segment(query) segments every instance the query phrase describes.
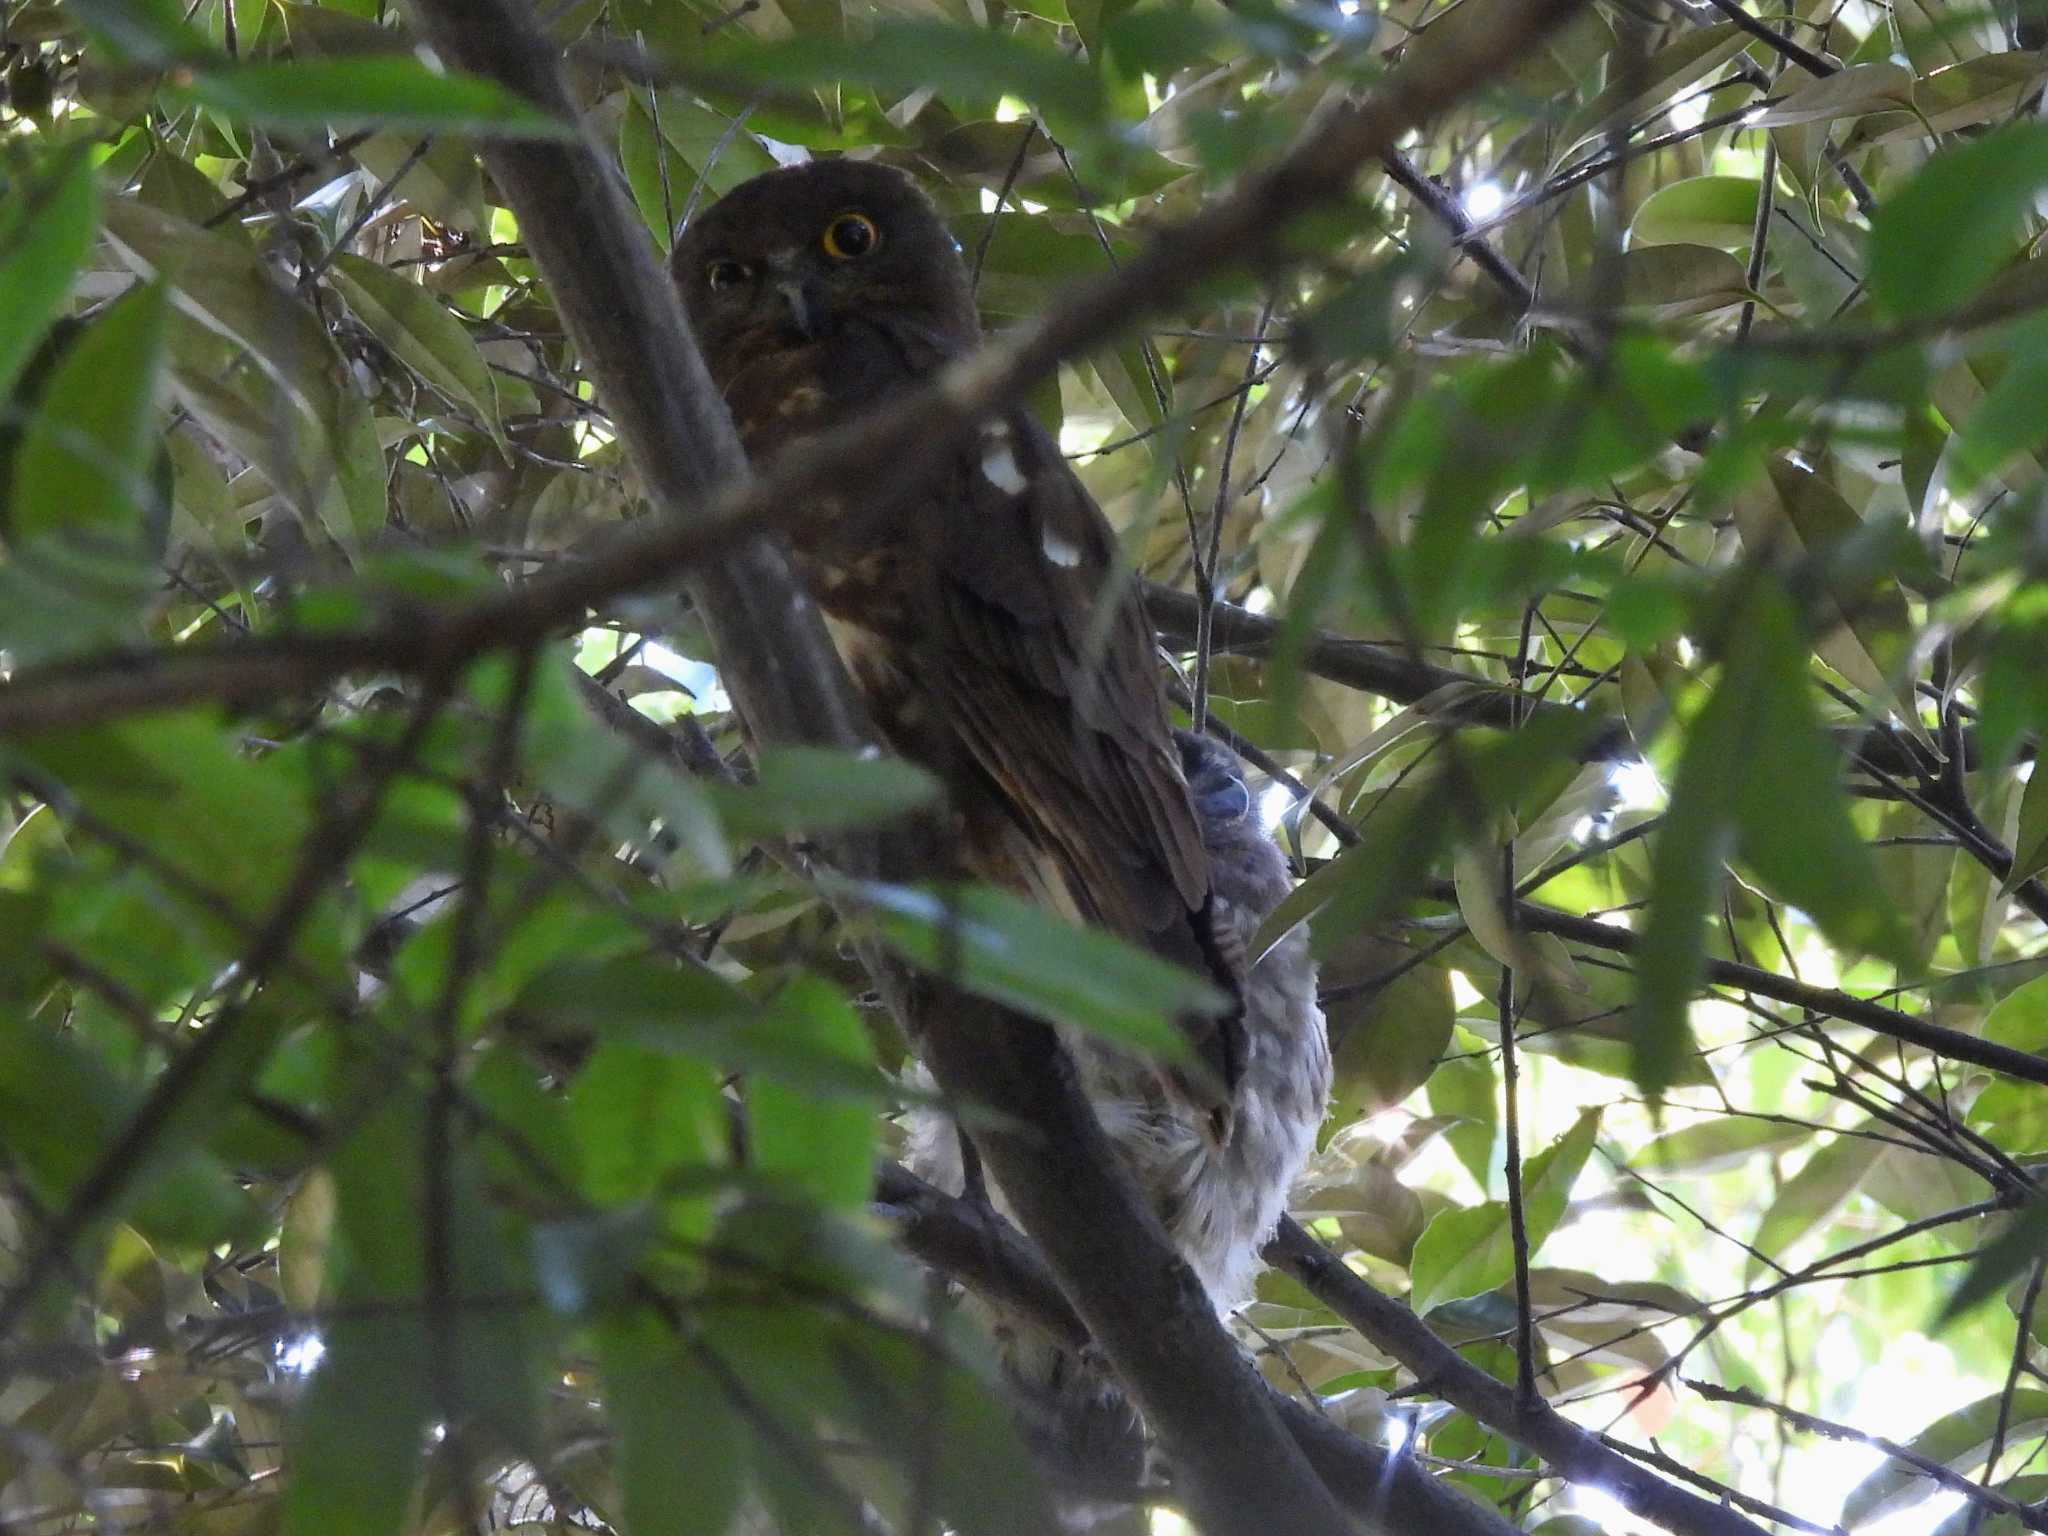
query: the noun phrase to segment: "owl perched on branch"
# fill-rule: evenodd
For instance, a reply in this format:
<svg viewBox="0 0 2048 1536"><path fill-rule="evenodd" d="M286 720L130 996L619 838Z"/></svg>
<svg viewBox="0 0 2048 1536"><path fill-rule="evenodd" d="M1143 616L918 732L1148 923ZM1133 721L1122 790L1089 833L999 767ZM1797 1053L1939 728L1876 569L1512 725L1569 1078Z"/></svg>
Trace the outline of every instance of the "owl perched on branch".
<svg viewBox="0 0 2048 1536"><path fill-rule="evenodd" d="M1170 731L1153 635L1106 521L1045 430L1022 409L991 415L974 434L880 498L853 485L795 525L793 555L876 722L896 750L936 772L948 788L963 871L1135 942L1214 980L1233 1002L1221 1016L1186 1020L1197 1066L1172 1072L1076 1041L1080 1074L1104 1127L1219 1307L1238 1303L1324 1109L1330 1064L1308 960L1298 935L1247 974L1246 941L1288 886L1285 863L1254 821L1232 758L1210 742ZM749 452L757 458L839 421L976 348L981 337L970 277L935 207L908 177L881 165L840 160L785 167L742 184L694 220L671 261L694 331ZM925 1171L959 1189L950 1138L924 1137Z"/></svg>

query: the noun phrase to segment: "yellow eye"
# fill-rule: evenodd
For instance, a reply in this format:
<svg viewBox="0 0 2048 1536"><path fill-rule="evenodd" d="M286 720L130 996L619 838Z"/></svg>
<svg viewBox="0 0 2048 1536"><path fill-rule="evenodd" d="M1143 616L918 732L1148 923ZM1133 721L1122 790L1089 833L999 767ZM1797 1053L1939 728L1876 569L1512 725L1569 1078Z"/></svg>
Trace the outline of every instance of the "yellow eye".
<svg viewBox="0 0 2048 1536"><path fill-rule="evenodd" d="M845 212L834 217L823 231L822 246L827 255L836 260L851 260L871 253L881 242L880 232L872 219L858 212Z"/></svg>
<svg viewBox="0 0 2048 1536"><path fill-rule="evenodd" d="M751 269L744 263L730 259L719 259L708 262L705 269L705 280L709 290L716 291L744 283L751 277Z"/></svg>

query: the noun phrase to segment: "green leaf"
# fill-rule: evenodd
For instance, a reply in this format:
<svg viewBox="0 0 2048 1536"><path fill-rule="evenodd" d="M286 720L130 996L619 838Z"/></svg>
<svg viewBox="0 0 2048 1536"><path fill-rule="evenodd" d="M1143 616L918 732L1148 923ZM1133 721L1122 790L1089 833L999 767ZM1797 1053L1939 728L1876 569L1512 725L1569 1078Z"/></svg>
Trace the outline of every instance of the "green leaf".
<svg viewBox="0 0 2048 1536"><path fill-rule="evenodd" d="M2018 834L2014 842L2014 859L2004 888L2009 890L2020 882L2048 868L2048 774L2037 770L2028 778L2020 808Z"/></svg>
<svg viewBox="0 0 2048 1536"><path fill-rule="evenodd" d="M882 939L920 968L948 978L970 991L1049 1023L1065 1024L1170 1059L1185 1059L1188 1043L1173 1021L1182 1015L1220 1013L1227 1001L1207 980L1100 931L1078 927L1022 899L985 886L963 885L945 890L867 883L849 889L871 911Z"/></svg>
<svg viewBox="0 0 2048 1536"><path fill-rule="evenodd" d="M859 1208L871 1193L875 1118L867 1105L843 1100L825 1100L770 1079L750 1084L747 1094L750 1162L757 1170L817 1203L849 1209ZM866 1031L851 1006L827 984L809 977L796 979L776 999L777 1029L817 1055L844 1060L854 1071L870 1065L874 1057Z"/></svg>
<svg viewBox="0 0 2048 1536"><path fill-rule="evenodd" d="M1448 1057L1430 1076L1426 1091L1432 1113L1456 1120L1447 1130L1444 1137L1467 1171L1484 1187L1496 1162L1494 1149L1500 1116L1500 1083L1485 1040L1469 1029L1455 1025Z"/></svg>
<svg viewBox="0 0 2048 1536"><path fill-rule="evenodd" d="M13 537L26 541L59 530L92 530L96 542L140 548L149 514L160 511L159 526L168 518L168 507L157 507L150 471L157 454L155 395L162 362L169 312L164 284L155 281L132 290L91 326L67 352L37 406L19 449L10 501Z"/></svg>
<svg viewBox="0 0 2048 1536"><path fill-rule="evenodd" d="M1319 950L1381 921L1422 885L1450 836L1451 820L1445 794L1393 792L1359 823L1360 840L1298 884L1264 920L1248 946L1253 965L1300 924L1312 921L1311 944Z"/></svg>
<svg viewBox="0 0 2048 1536"><path fill-rule="evenodd" d="M1811 1138L1815 1133L1809 1126L1757 1119L1728 1118L1708 1121L1659 1136L1634 1155L1632 1162L1661 1174L1682 1173L1698 1177L1754 1164L1757 1152L1787 1149Z"/></svg>
<svg viewBox="0 0 2048 1536"><path fill-rule="evenodd" d="M137 64L187 63L214 55L206 36L180 17L178 8L167 0L73 0L73 6L89 29L115 56Z"/></svg>
<svg viewBox="0 0 2048 1536"><path fill-rule="evenodd" d="M1782 1263L1794 1243L1823 1226L1851 1197L1876 1167L1875 1148L1864 1136L1839 1134L1815 1151L1792 1177L1784 1182L1764 1214L1750 1245L1753 1251L1744 1272L1751 1281L1763 1272L1764 1262L1755 1253L1767 1254ZM1857 1129L1869 1130L1868 1122Z"/></svg>
<svg viewBox="0 0 2048 1536"><path fill-rule="evenodd" d="M644 1310L610 1321L598 1330L598 1358L610 1420L617 1432L617 1472L623 1500L623 1528L637 1536L722 1536L729 1530L745 1488L747 1433L711 1371L684 1350L672 1326Z"/></svg>
<svg viewBox="0 0 2048 1536"><path fill-rule="evenodd" d="M1691 1039L1686 1012L1704 974L1704 925L1720 886L1722 862L1736 851L1774 894L1806 910L1836 944L1896 959L1908 943L1899 918L1883 898L1871 853L1850 819L1839 783L1839 754L1822 731L1809 695L1804 660L1807 650L1781 593L1753 582L1741 612L1725 618L1723 673L1711 697L1688 728L1669 809L1653 855L1651 906L1635 965L1638 982L1637 1081L1651 1094L1669 1087ZM1770 774L1754 773L1753 764L1768 755Z"/></svg>
<svg viewBox="0 0 2048 1536"><path fill-rule="evenodd" d="M577 1074L569 1095L569 1121L579 1156L582 1190L602 1207L652 1199L661 1202L664 1233L682 1241L701 1240L709 1231L716 1215L714 1196L701 1187L669 1189L671 1180L725 1164L728 1121L716 1073L706 1064L616 1041L599 1046Z"/></svg>
<svg viewBox="0 0 2048 1536"><path fill-rule="evenodd" d="M8 1156L47 1209L61 1209L101 1168L143 1101L141 1091L118 1078L70 1032L60 1035L43 1023L0 1011L0 1116ZM199 1150L213 1122L257 1071L273 1035L254 1026L192 1083L182 1110L169 1116L139 1148L119 1177L99 1194L92 1231L126 1217L148 1237L201 1251L251 1227L252 1210L223 1167Z"/></svg>
<svg viewBox="0 0 2048 1536"><path fill-rule="evenodd" d="M1887 574L1872 583L1866 571L1884 523L1864 521L1827 479L1780 453L1766 460L1767 483L1747 488L1731 503L1746 548L1760 560L1771 556L1789 562L1803 554L1817 566L1831 601L1816 604L1815 623L1822 630L1812 646L1817 655L1871 698L1889 706L1902 725L1927 739L1910 698L1902 697L1890 679L1909 643L1910 617L1903 592Z"/></svg>
<svg viewBox="0 0 2048 1536"><path fill-rule="evenodd" d="M872 1103L889 1099L891 1091L871 1063L852 1064L840 1054L815 1050L800 1032L777 1027L775 1004L760 1005L713 972L657 956L628 955L602 960L571 959L549 966L518 994L517 1009L544 1033L560 1031L572 1038L594 1035L778 1079L817 1095L827 1094Z"/></svg>
<svg viewBox="0 0 2048 1536"><path fill-rule="evenodd" d="M1629 230L1630 247L1665 244L1690 244L1722 248L1747 248L1753 238L1758 199L1758 182L1752 178L1716 175L1691 178L1657 189L1639 205Z"/></svg>
<svg viewBox="0 0 2048 1536"><path fill-rule="evenodd" d="M71 290L72 280L90 250L99 215L98 179L90 157L75 154L51 180L18 199L0 241L0 398L8 395Z"/></svg>
<svg viewBox="0 0 2048 1536"><path fill-rule="evenodd" d="M486 134L495 138L568 139L575 128L490 80L438 72L415 56L401 55L304 59L286 63L226 64L189 71L170 93L206 106L233 120L286 131L347 130L374 127L417 134Z"/></svg>
<svg viewBox="0 0 2048 1536"><path fill-rule="evenodd" d="M508 455L492 375L467 328L417 283L368 259L344 252L336 254L328 278L363 325L396 357L432 387L470 410Z"/></svg>
<svg viewBox="0 0 2048 1536"><path fill-rule="evenodd" d="M1904 65L1888 61L1855 64L1829 75L1803 80L1784 95L1776 105L1763 109L1762 114L1743 120L1748 127L1777 127L1827 121L1910 107L1914 92L1914 73Z"/></svg>
<svg viewBox="0 0 2048 1536"><path fill-rule="evenodd" d="M1928 1536L2025 1536L2030 1527L2021 1516L2002 1512L1988 1514L1971 1501L1961 1501L1951 1514L1934 1527ZM2043 1501L2048 1501L2048 1474L2023 1474L2000 1481L1998 1491L2017 1503L2039 1508Z"/></svg>
<svg viewBox="0 0 2048 1536"><path fill-rule="evenodd" d="M1448 969L1435 965L1414 967L1387 981L1357 989L1390 973L1409 957L1405 947L1366 935L1322 963L1319 977L1333 1056L1332 1102L1343 1112L1375 1112L1398 1104L1430 1078L1450 1045L1456 1010Z"/></svg>
<svg viewBox="0 0 2048 1536"><path fill-rule="evenodd" d="M242 751L238 737L209 712L195 711L35 735L19 744L19 753L104 824L150 848L154 856L190 878L199 879L249 913L261 912L275 898L312 817L277 759L256 761Z"/></svg>
<svg viewBox="0 0 2048 1536"><path fill-rule="evenodd" d="M929 771L902 759L864 756L821 748L778 746L762 751L753 783L747 786L707 785L705 792L729 829L739 839L825 833L892 821L934 803L941 794L939 782Z"/></svg>
<svg viewBox="0 0 2048 1536"><path fill-rule="evenodd" d="M1652 846L1650 907L1633 963L1638 987L1633 1058L1636 1081L1653 1097L1675 1082L1693 1042L1688 1009L1705 976L1705 926L1723 878L1723 866L1735 843L1734 798L1745 751L1732 703L1719 692L1688 729L1666 816ZM1732 695L1733 683L1723 682L1723 689Z"/></svg>
<svg viewBox="0 0 2048 1536"><path fill-rule="evenodd" d="M291 1452L292 1473L283 1491L286 1536L393 1536L399 1531L416 1482L433 1405L421 1363L432 1356L423 1321L416 1315L384 1318L340 1316L321 1331L325 1353L294 1419Z"/></svg>
<svg viewBox="0 0 2048 1536"><path fill-rule="evenodd" d="M1551 155L1556 163L1611 121L1639 119L1649 109L1667 101L1742 51L1749 39L1733 23L1721 22L1708 26L1685 29L1642 64L1615 71L1614 83L1572 114L1557 134Z"/></svg>
<svg viewBox="0 0 2048 1536"><path fill-rule="evenodd" d="M1085 136L1105 117L1106 101L1100 77L1073 58L1024 34L934 21L886 21L863 39L804 36L729 50L715 59L718 66L759 84L824 86L856 79L879 91L902 95L934 88L958 106L995 100L1008 93L1030 102L1044 114L1056 137Z"/></svg>
<svg viewBox="0 0 2048 1536"><path fill-rule="evenodd" d="M630 94L620 120L620 163L645 222L665 250L672 232L666 224L680 217L700 176L704 178L704 199L721 196L746 179L774 167L775 162L752 134L732 132L731 120L703 106L684 91L667 90L655 96L661 134L657 140L654 117L638 92ZM667 195L664 199L661 156L665 150L669 157Z"/></svg>
<svg viewBox="0 0 2048 1536"><path fill-rule="evenodd" d="M2002 1418L2006 1418L2006 1444L2021 1446L2048 1429L2048 1391L2027 1388L2013 1393L2007 1419L2003 1397L1994 1393L1938 1419L1905 1443L1906 1449L1967 1476L1982 1465ZM1854 1487L1843 1504L1842 1523L1852 1530L1876 1522L1916 1504L1940 1489L1940 1485L1907 1463L1889 1459Z"/></svg>
<svg viewBox="0 0 2048 1536"><path fill-rule="evenodd" d="M1515 1272L1509 1211L1505 1202L1491 1201L1475 1207L1445 1210L1434 1218L1416 1243L1411 1264L1411 1306L1421 1315L1442 1304L1488 1293L1510 1280ZM1593 1148L1599 1125L1599 1110L1585 1110L1558 1141L1524 1165L1522 1182L1525 1229L1531 1258L1565 1215L1571 1190Z"/></svg>
<svg viewBox="0 0 2048 1536"><path fill-rule="evenodd" d="M2002 127L1937 154L1902 187L1886 197L1872 221L1869 277L1874 294L1896 315L1908 319L1937 317L1967 301L2018 254L2022 220L2041 186L2048 181L2048 123L2032 121Z"/></svg>
<svg viewBox="0 0 2048 1536"><path fill-rule="evenodd" d="M244 347L276 389L262 389L260 405L241 382L221 379L211 359L205 368L174 368L173 384L180 401L254 464L299 513L325 521L337 537L384 526L383 468L367 413L324 327L311 308L286 290L252 247L131 200L115 197L105 206L104 227L117 257L140 275L167 279L180 315ZM185 350L174 327L173 346L182 361ZM374 462L364 465L365 434ZM340 514L329 503L338 497L345 505Z"/></svg>
<svg viewBox="0 0 2048 1536"><path fill-rule="evenodd" d="M1625 312L1642 319L1667 321L1710 313L1735 306L1757 297L1748 284L1743 263L1727 250L1708 245L1671 243L1634 246L1620 256L1611 269L1590 271L1574 293L1575 302L1590 307L1617 305Z"/></svg>
<svg viewBox="0 0 2048 1536"><path fill-rule="evenodd" d="M1975 490L1986 479L2004 470L2017 456L2039 447L2048 436L2048 425L2041 421L2038 406L2048 388L2048 362L2042 350L2048 345L2048 319L2038 317L2015 327L2005 347L2006 364L2002 373L1962 421L1944 461L1950 495L1960 498Z"/></svg>
<svg viewBox="0 0 2048 1536"><path fill-rule="evenodd" d="M1937 1331L1970 1312L2026 1274L2048 1254L2048 1196L2038 1196L2012 1215L2003 1232L1981 1247L1963 1277L1945 1300L1934 1324ZM2043 1321L2036 1316L2032 1325L2038 1331Z"/></svg>

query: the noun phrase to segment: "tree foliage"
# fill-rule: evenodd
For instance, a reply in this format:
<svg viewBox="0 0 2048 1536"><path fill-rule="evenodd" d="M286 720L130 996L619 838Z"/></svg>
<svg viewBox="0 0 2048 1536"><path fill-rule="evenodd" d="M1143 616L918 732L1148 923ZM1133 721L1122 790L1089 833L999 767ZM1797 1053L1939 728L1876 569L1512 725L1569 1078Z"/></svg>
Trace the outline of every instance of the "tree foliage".
<svg viewBox="0 0 2048 1536"><path fill-rule="evenodd" d="M0 35L0 1053L0 1523L11 1531L438 1532L483 1520L641 1532L1044 1531L1048 1499L972 1323L936 1276L1043 1283L1012 1233L939 1243L969 1212L890 1182L902 1108L927 1096L867 963L887 953L1028 1016L1158 1049L1188 978L1000 896L866 880L829 851L931 804L936 786L898 761L744 737L689 573L736 544L732 523L663 524L480 145L593 138L658 254L704 201L794 155L875 154L920 173L955 227L992 332L1058 340L1059 365L1011 370L1116 525L1177 667L1183 707L1236 746L1304 878L1263 937L1310 922L1339 1071L1332 1112L1242 1336L1269 1385L1475 1501L1527 1530L1846 1530L1998 1536L2048 1528L2048 783L2032 771L2048 708L2045 22L2036 3L1518 4L1505 0L577 0L539 8L581 123L419 48L416 18L374 0L19 0ZM1423 123L1317 182L1309 148L1387 100ZM1507 37L1507 68L1410 100ZM1217 248L1233 208L1255 237Z"/></svg>

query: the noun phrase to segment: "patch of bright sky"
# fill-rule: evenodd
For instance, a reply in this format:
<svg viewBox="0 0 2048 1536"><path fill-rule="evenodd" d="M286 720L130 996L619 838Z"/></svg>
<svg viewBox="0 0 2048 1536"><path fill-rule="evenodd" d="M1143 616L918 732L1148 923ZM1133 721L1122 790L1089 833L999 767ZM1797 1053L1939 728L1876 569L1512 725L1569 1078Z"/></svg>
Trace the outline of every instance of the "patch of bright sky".
<svg viewBox="0 0 2048 1536"><path fill-rule="evenodd" d="M1677 101L1666 115L1669 128L1679 131L1688 131L1696 127L1705 119L1709 92L1701 91Z"/></svg>
<svg viewBox="0 0 2048 1536"><path fill-rule="evenodd" d="M1840 1385L1812 1405L1827 1417L1891 1438L1910 1439L1933 1418L1974 1400L1983 1387L1960 1372L1945 1345L1912 1328L1889 1336L1875 1360L1866 1356L1848 1317L1838 1315L1821 1333L1807 1380ZM1705 1298L1739 1291L1745 1256L1738 1247L1703 1234L1679 1211L1673 1227L1646 1225L1640 1212L1616 1206L1588 1209L1552 1233L1539 1256L1541 1265L1584 1269L1620 1280L1658 1277L1660 1256L1677 1256L1686 1288ZM1525 1156L1549 1144L1585 1105L1604 1104L1603 1139L1613 1146L1638 1145L1654 1131L1647 1108L1624 1101L1626 1086L1547 1055L1524 1055ZM1796 1513L1823 1524L1834 1522L1845 1499L1882 1457L1868 1446L1794 1435L1777 1494ZM1739 1476L1746 1491L1769 1496L1777 1451L1775 1420L1761 1411L1734 1418L1734 1435L1703 1442L1691 1454L1704 1455L1708 1444L1719 1444L1730 1461L1704 1470ZM1595 1520L1610 1536L1648 1536L1652 1529L1598 1487L1573 1486L1560 1505ZM1404 1182L1454 1193L1473 1182L1439 1137L1403 1172ZM1858 1536L1928 1536L1957 1506L1953 1496L1932 1497L1858 1532ZM1683 1193L1736 1235L1748 1236L1759 1212L1724 1184L1718 1193L1739 1203L1731 1212L1707 1197L1710 1183L1688 1180ZM1683 1455L1686 1428L1711 1437L1721 1432L1708 1413L1694 1413L1688 1426L1663 1431L1668 1450ZM1594 1395L1569 1416L1605 1428L1618 1402L1612 1395ZM1592 1159L1576 1193L1583 1202L1608 1182L1602 1158ZM1453 975L1460 1009L1490 1007L1474 987ZM1728 1348L1746 1348L1740 1319L1723 1335ZM1664 1331L1667 1346L1680 1342L1689 1329L1681 1322ZM1689 1368L1712 1372L1704 1354ZM1419 1096L1407 1111L1428 1113ZM1729 1074L1733 1086L1745 1069L1737 1064Z"/></svg>
<svg viewBox="0 0 2048 1536"><path fill-rule="evenodd" d="M1475 220L1485 220L1499 212L1506 202L1508 193L1498 184L1491 181L1482 181L1467 188L1463 196L1463 205L1468 216Z"/></svg>
<svg viewBox="0 0 2048 1536"><path fill-rule="evenodd" d="M1294 793L1286 784L1274 782L1261 792L1257 808L1261 826L1270 833L1279 827L1282 819L1295 802Z"/></svg>
<svg viewBox="0 0 2048 1536"><path fill-rule="evenodd" d="M316 1368L326 1353L326 1347L319 1333L308 1332L278 1340L275 1349L275 1357L278 1368L293 1375L306 1375Z"/></svg>
<svg viewBox="0 0 2048 1536"><path fill-rule="evenodd" d="M1616 796L1615 808L1619 810L1654 811L1662 809L1666 802L1666 791L1653 766L1643 758L1628 758L1615 763L1608 772L1608 782Z"/></svg>
<svg viewBox="0 0 2048 1536"><path fill-rule="evenodd" d="M1013 189L1008 200L1008 206L1028 214L1044 213L1046 205L1017 196ZM983 187L980 191L980 208L983 213L994 214L1002 204L997 191L993 188Z"/></svg>
<svg viewBox="0 0 2048 1536"><path fill-rule="evenodd" d="M1935 1418L1980 1397L1984 1384L1961 1370L1946 1343L1910 1326L1889 1333L1873 1359L1868 1352L1871 1330L1854 1326L1834 1297L1814 1291L1792 1305L1818 1308L1819 1333L1794 1404L1878 1435L1908 1440ZM1552 1233L1541 1251L1540 1265L1583 1269L1622 1280L1670 1277L1703 1299L1741 1291L1746 1256L1738 1246L1703 1233L1692 1217L1672 1208L1668 1225L1621 1206L1593 1205ZM1604 1143L1611 1147L1641 1146L1654 1133L1692 1123L1694 1116L1674 1100L1658 1125L1625 1084L1533 1050L1523 1056L1524 1156L1548 1146L1585 1106L1602 1105ZM1676 1456L1728 1458L1703 1470L1739 1477L1746 1491L1770 1497L1777 1450L1778 1423L1762 1410L1723 1418L1698 1403L1661 1435ZM1793 1512L1823 1524L1833 1523L1850 1491L1877 1465L1880 1454L1865 1446L1794 1434L1778 1485L1778 1496ZM1687 1202L1737 1237L1749 1237L1761 1216L1750 1169L1703 1177L1674 1176ZM1404 1183L1476 1199L1472 1178L1439 1136L1401 1173ZM1586 1514L1613 1536L1647 1536L1651 1529L1597 1488L1575 1487L1561 1499L1562 1508ZM1927 1536L1958 1506L1951 1496L1926 1498L1886 1520L1859 1529L1858 1536ZM1766 1102L1751 1077L1783 1066L1771 1052L1740 1059L1720 1054L1717 1067L1736 1102ZM1704 1044L1739 1037L1747 1030L1739 1009L1703 1003L1694 1016ZM1736 1351L1755 1350L1780 1324L1764 1308L1727 1327L1722 1345ZM1461 1014L1478 1020L1493 1004L1468 978L1452 972L1453 997ZM1582 1202L1617 1184L1597 1155L1589 1164L1576 1192ZM1612 1395L1594 1395L1570 1416L1603 1427L1618 1403ZM1397 1133L1403 1116L1430 1113L1420 1091L1401 1110L1383 1112L1385 1138ZM1666 1345L1680 1343L1690 1329L1682 1322L1667 1330ZM1688 1367L1712 1375L1711 1354L1701 1354ZM1792 1104L1788 1112L1826 1115L1826 1110ZM1499 1175L1484 1194L1499 1199Z"/></svg>
<svg viewBox="0 0 2048 1536"><path fill-rule="evenodd" d="M674 708L645 711L657 716L699 712L720 714L731 707L716 669L710 664L690 658L660 643L649 640L639 651L634 662L662 674L689 690L689 694L657 692L638 696L636 704L644 710L650 699L673 703ZM578 650L578 664L593 674L632 646L634 637L601 628L585 629Z"/></svg>

